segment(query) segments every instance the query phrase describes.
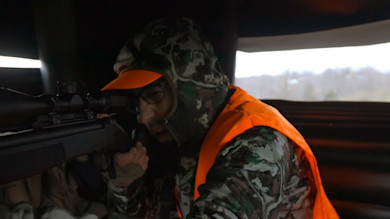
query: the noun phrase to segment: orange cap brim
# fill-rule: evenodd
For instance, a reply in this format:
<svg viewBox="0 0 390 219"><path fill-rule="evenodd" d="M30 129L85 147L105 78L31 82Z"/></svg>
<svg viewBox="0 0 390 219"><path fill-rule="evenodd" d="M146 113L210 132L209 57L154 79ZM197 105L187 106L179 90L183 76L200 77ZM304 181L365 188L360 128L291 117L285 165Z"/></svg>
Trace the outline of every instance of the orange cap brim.
<svg viewBox="0 0 390 219"><path fill-rule="evenodd" d="M153 82L158 79L162 76L161 74L153 71L138 69L134 69L132 70L128 70L121 74L115 79L101 89L101 91L110 90L115 90L132 89L139 88L147 85Z"/></svg>

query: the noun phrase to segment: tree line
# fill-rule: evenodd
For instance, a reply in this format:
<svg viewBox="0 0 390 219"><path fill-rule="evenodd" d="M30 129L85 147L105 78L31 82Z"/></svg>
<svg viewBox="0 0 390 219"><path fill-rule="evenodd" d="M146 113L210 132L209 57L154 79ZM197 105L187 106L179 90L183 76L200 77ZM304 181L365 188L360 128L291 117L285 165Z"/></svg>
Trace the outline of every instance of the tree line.
<svg viewBox="0 0 390 219"><path fill-rule="evenodd" d="M390 72L381 72L371 67L367 67L359 69L344 68L342 69L328 69L319 75L312 72L293 72L287 71L280 75L273 76L267 75L255 76L235 79L235 84L241 87L257 98L262 99L279 99L303 101L371 101L390 102Z"/></svg>

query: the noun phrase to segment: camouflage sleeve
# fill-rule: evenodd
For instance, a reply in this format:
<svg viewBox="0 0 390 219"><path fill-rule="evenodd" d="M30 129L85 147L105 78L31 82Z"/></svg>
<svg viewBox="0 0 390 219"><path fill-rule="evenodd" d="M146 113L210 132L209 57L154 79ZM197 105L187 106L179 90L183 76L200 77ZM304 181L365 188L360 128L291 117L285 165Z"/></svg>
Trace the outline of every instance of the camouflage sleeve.
<svg viewBox="0 0 390 219"><path fill-rule="evenodd" d="M109 177L108 168L111 164L113 160L113 156L111 154L104 152L97 152L93 154L94 163L96 163L99 169L107 187L107 194L105 198L108 210L109 218L114 218L118 219L123 218L141 218L143 201L146 199L144 181L145 175L137 179L128 186L118 186L113 183L116 179L113 180Z"/></svg>
<svg viewBox="0 0 390 219"><path fill-rule="evenodd" d="M147 152L149 157L149 165L143 176L137 179L127 187L116 186L110 182L107 174L103 174L108 186L107 203L110 209L111 218L119 219L120 218L167 218L167 216L170 212L173 200L173 192L175 181L175 169L177 153L176 149L170 144L160 144L152 139L145 139L143 141L147 148Z"/></svg>
<svg viewBox="0 0 390 219"><path fill-rule="evenodd" d="M173 190L174 181L173 174L164 174L163 177L158 177L161 175L155 173L151 167L145 173L145 175L135 181L127 187L118 187L109 182L108 183L108 204L111 208L110 213L112 218L120 219L121 218L167 218L163 216L168 214L172 203L172 198Z"/></svg>
<svg viewBox="0 0 390 219"><path fill-rule="evenodd" d="M96 218L106 216L105 208L101 203L89 201L81 198L77 192L77 183L73 178L71 173L67 171L67 165L63 164L55 167L43 173L35 175L22 179L10 182L4 185L0 185L0 218L20 219L39 218L49 219L50 218L62 218L66 219L83 218Z"/></svg>
<svg viewBox="0 0 390 219"><path fill-rule="evenodd" d="M25 202L20 202L22 203L15 204L11 207L3 204L0 204L0 218L4 218L21 219L33 219L34 217L34 209L32 205L32 204Z"/></svg>
<svg viewBox="0 0 390 219"><path fill-rule="evenodd" d="M311 218L315 194L315 189L309 165L301 149L296 146L282 134L268 127L254 127L232 140L219 154L214 165L207 175L207 183L199 187L200 197L194 204L189 218Z"/></svg>
<svg viewBox="0 0 390 219"><path fill-rule="evenodd" d="M145 187L143 181L143 177L133 182L130 186L124 187L116 186L108 181L108 193L107 197L108 201L108 205L111 207L110 212L112 218L143 218L142 213L143 215L142 209L146 199L147 199L145 191Z"/></svg>

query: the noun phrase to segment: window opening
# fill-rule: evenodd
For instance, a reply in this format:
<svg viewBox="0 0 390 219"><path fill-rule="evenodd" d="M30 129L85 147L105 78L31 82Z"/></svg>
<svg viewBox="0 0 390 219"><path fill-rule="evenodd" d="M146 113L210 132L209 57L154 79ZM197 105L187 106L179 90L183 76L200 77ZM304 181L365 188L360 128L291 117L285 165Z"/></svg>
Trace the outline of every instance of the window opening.
<svg viewBox="0 0 390 219"><path fill-rule="evenodd" d="M390 43L366 46L346 47L276 51L248 53L237 50L236 59L235 84L243 88L258 99L281 99L301 101L377 101L390 102L390 63L387 58L390 57Z"/></svg>

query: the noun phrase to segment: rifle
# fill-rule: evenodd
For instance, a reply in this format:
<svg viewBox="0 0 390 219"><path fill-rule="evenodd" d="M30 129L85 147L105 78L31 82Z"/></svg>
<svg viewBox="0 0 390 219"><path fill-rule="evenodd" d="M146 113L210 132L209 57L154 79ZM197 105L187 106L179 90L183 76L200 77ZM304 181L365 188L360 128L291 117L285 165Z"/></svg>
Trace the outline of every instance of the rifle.
<svg viewBox="0 0 390 219"><path fill-rule="evenodd" d="M37 96L33 96L0 86L0 184L41 173L49 169L79 156L106 149L110 152L127 152L133 144L129 136L116 121L114 117L98 118L98 113L109 113L122 112L134 106L126 92L114 91L101 92L95 95L79 93L75 89L73 84L61 84L62 89L55 96L46 94ZM112 165L108 170L110 177L115 178L115 171Z"/></svg>

